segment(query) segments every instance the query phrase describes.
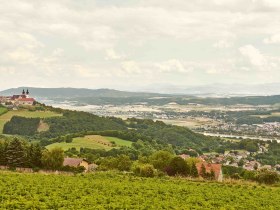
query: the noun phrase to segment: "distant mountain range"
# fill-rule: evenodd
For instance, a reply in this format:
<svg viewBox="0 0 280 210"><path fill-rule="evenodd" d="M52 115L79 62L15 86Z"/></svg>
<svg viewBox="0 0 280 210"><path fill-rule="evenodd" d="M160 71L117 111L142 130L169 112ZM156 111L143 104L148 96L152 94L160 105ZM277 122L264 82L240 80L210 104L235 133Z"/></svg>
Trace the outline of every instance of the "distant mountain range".
<svg viewBox="0 0 280 210"><path fill-rule="evenodd" d="M29 89L32 96L36 97L57 98L64 98L87 97L109 97L113 98L126 97L157 97L185 95L191 96L208 97L219 97L242 96L259 96L276 95L280 95L280 83L272 83L270 84L249 85L239 84L215 84L200 86L192 86L188 87L164 84L156 84L142 88L131 88L135 92L129 91L122 91L111 89L98 89L76 88L47 88L27 87L23 87L13 88L2 91L0 91L0 95L10 95L22 93L22 89Z"/></svg>
<svg viewBox="0 0 280 210"><path fill-rule="evenodd" d="M29 89L30 94L34 97L47 98L66 98L87 97L108 97L112 98L127 97L155 97L166 96L166 94L151 93L139 92L134 92L122 91L111 89L97 89L75 88L46 88L26 87L20 87L16 88L13 88L5 90L0 92L0 95L10 95L19 94L21 93L23 89Z"/></svg>
<svg viewBox="0 0 280 210"><path fill-rule="evenodd" d="M280 95L280 83L260 84L256 85L236 84L216 84L197 86L188 86L190 87L172 85L166 84L158 84L149 86L142 90L149 92L165 93L174 94L183 94L200 96L211 97L215 97L238 96L252 96L257 95L261 96L272 95Z"/></svg>
<svg viewBox="0 0 280 210"><path fill-rule="evenodd" d="M113 105L134 104L164 105L170 103L175 103L183 105L193 103L215 105L219 104L228 105L240 104L263 105L267 105L280 104L280 94L276 95L280 90L280 84L278 88L277 84L261 89L261 86L257 86L255 91L246 94L246 86L224 86L219 88L215 85L202 87L199 89L189 89L183 94L167 94L143 92L137 92L121 91L110 89L96 89L74 88L46 88L24 87L14 88L6 90L0 92L0 95L9 95L20 94L23 89L29 89L30 95L36 98L36 100L47 103L53 102L62 103L70 103L77 105L104 105L109 104ZM233 94L225 94L232 88L232 92L243 89L244 87L244 91L236 92ZM271 94L264 94L267 93L275 93L275 95ZM196 90L198 94L193 94ZM186 94L188 92L194 95Z"/></svg>

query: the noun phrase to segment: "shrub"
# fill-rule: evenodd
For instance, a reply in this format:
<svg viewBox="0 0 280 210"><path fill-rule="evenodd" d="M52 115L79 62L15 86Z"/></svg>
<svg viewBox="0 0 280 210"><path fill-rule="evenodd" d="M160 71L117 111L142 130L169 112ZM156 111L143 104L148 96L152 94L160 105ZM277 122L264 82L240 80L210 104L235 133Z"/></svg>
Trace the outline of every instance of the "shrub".
<svg viewBox="0 0 280 210"><path fill-rule="evenodd" d="M150 162L154 167L154 168L158 169L162 171L167 167L173 156L172 154L166 151L158 151L154 153L154 154L150 156Z"/></svg>
<svg viewBox="0 0 280 210"><path fill-rule="evenodd" d="M144 177L154 177L156 173L155 169L154 169L153 165L149 164L145 164L141 166L140 171L140 175Z"/></svg>
<svg viewBox="0 0 280 210"><path fill-rule="evenodd" d="M269 184L273 184L279 181L279 174L278 176L277 172L271 171L264 169L262 170L261 170L257 173L256 177L256 181L260 183Z"/></svg>
<svg viewBox="0 0 280 210"><path fill-rule="evenodd" d="M229 177L233 178L231 179L236 179L237 180L241 178L239 174L237 173L235 173Z"/></svg>
<svg viewBox="0 0 280 210"><path fill-rule="evenodd" d="M153 165L149 164L142 164L138 162L135 162L132 167L132 170L134 174L139 176L146 177L154 177L156 175L156 171Z"/></svg>
<svg viewBox="0 0 280 210"><path fill-rule="evenodd" d="M180 157L174 157L170 162L166 169L166 171L169 176L180 175L186 176L189 175L190 169L186 161Z"/></svg>

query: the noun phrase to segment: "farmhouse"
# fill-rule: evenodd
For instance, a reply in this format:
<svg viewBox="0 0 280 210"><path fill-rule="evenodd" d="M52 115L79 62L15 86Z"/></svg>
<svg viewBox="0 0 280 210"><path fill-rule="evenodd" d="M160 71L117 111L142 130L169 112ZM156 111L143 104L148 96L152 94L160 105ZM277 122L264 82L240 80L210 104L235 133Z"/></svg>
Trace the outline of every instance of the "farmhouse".
<svg viewBox="0 0 280 210"><path fill-rule="evenodd" d="M191 157L190 156L190 155L185 154L182 154L178 156L185 160Z"/></svg>
<svg viewBox="0 0 280 210"><path fill-rule="evenodd" d="M209 174L213 171L215 176L214 176L217 181L221 182L223 181L222 166L221 164L215 164L203 162L200 162L196 164L196 167L199 175L201 176L202 174L202 167L204 166L206 170L206 173L210 173Z"/></svg>
<svg viewBox="0 0 280 210"><path fill-rule="evenodd" d="M89 164L85 159L79 158L64 158L63 166L67 166L76 167L82 166L85 167L86 170L84 171L88 171L89 169Z"/></svg>
<svg viewBox="0 0 280 210"><path fill-rule="evenodd" d="M30 106L34 105L36 99L29 97L29 90L27 89L26 93L24 89L22 92L23 93L19 95L7 96L0 96L0 102L2 105L13 106L17 106L26 105Z"/></svg>

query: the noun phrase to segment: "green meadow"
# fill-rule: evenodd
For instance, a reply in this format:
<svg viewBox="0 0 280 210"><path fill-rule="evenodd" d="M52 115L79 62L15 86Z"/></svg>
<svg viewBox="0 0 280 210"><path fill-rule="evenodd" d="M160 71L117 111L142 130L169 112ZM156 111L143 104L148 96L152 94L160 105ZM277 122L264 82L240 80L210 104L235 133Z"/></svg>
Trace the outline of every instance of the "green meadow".
<svg viewBox="0 0 280 210"><path fill-rule="evenodd" d="M50 145L47 146L47 149L51 149L56 147L60 147L61 148L65 151L71 148L75 148L79 151L81 147L83 148L98 149L102 149L109 150L113 148L117 148L121 146L131 146L132 142L124 140L114 137L106 137L98 135L89 135L87 136L74 138L72 142L70 143L62 142L58 143L54 143ZM115 142L115 147L113 143L113 142Z"/></svg>

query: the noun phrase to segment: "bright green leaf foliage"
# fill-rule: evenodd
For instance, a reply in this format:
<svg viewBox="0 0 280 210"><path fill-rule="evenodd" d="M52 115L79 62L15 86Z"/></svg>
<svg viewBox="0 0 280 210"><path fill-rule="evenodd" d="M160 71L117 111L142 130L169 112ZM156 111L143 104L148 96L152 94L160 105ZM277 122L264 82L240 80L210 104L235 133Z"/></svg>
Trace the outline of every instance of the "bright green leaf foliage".
<svg viewBox="0 0 280 210"><path fill-rule="evenodd" d="M101 209L280 209L280 188L246 185L232 185L212 182L194 182L180 179L158 178L142 178L129 175L121 175L113 172L107 173L100 173L74 176L31 174L25 174L5 172L0 172L0 209Z"/></svg>

